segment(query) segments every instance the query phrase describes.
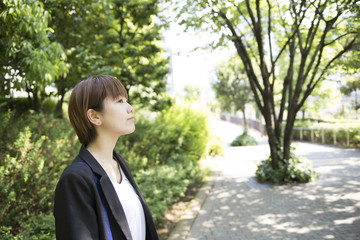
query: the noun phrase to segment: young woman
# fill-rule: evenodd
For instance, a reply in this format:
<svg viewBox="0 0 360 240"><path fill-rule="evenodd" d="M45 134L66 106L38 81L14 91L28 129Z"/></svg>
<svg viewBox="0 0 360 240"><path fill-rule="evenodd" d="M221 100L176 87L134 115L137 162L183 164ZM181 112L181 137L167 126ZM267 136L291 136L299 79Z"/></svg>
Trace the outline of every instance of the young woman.
<svg viewBox="0 0 360 240"><path fill-rule="evenodd" d="M133 110L132 106L127 102L128 96L126 90L119 80L113 77L100 75L92 77L82 81L73 88L69 103L68 112L70 121L75 130L80 142L83 144L78 155L70 166L65 169L56 187L54 211L56 228L56 237L61 240L118 239L136 240L153 239L158 239L157 234L150 211L133 178L123 158L113 150L119 136L132 133L135 129Z"/></svg>

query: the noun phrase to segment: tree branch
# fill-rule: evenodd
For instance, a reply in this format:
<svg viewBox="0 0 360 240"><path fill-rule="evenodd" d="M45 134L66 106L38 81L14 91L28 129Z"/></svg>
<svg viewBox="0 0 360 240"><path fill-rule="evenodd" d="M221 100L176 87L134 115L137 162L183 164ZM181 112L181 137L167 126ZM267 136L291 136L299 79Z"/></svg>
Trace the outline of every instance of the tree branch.
<svg viewBox="0 0 360 240"><path fill-rule="evenodd" d="M331 29L338 18L341 14L340 10L339 12L338 10L338 14L333 18L327 21L326 20L326 25L322 35L321 38L320 42L313 55L309 64L308 65L306 72L304 76L306 76L304 78L306 79L312 67L315 60L316 56L320 50L320 52L318 58L317 65L316 63L315 70L320 64L321 60L322 52L325 47L326 46L325 41L326 36ZM314 39L314 37L311 40L308 51L306 52L309 52L312 46L312 43ZM314 36L316 34L316 32L314 32ZM313 76L311 81L313 80L314 74Z"/></svg>
<svg viewBox="0 0 360 240"><path fill-rule="evenodd" d="M252 24L254 27L255 28L256 26L256 21L250 5L249 0L244 1L246 2L247 9L252 22ZM254 31L255 34L255 29Z"/></svg>
<svg viewBox="0 0 360 240"><path fill-rule="evenodd" d="M244 44L241 39L237 34L235 29L232 23L223 12L219 11L217 12L219 16L225 21L226 25L232 34L234 38L232 41L233 41L238 52L238 54L242 60L248 77L249 77L249 81L254 94L255 100L259 108L262 113L264 111L262 103L258 94L259 91L262 96L264 95L263 90L254 72L252 65L251 60L247 51Z"/></svg>
<svg viewBox="0 0 360 240"><path fill-rule="evenodd" d="M356 38L356 37L352 39L352 40L346 47L330 60L326 66L324 68L319 76L315 82L313 80L315 77L315 72L313 73L313 77L312 79L307 86L306 90L303 97L299 103L297 107L297 110L299 110L303 105L305 101L317 85L322 79L323 76L334 61L341 57L344 53L350 50L355 42Z"/></svg>
<svg viewBox="0 0 360 240"><path fill-rule="evenodd" d="M275 82L276 78L275 77L275 71L274 73L275 64L273 58L273 52L271 40L271 5L269 0L267 0L268 8L268 33L269 49L270 53L271 69L270 74L274 75L273 76L273 82L271 84L272 92Z"/></svg>
<svg viewBox="0 0 360 240"><path fill-rule="evenodd" d="M234 3L233 4L235 8L236 6L236 8L239 13L243 18L246 22L248 26L249 27L250 27L253 33L255 32L253 27L249 22L247 18L245 17L243 13L239 7L239 6Z"/></svg>
<svg viewBox="0 0 360 240"><path fill-rule="evenodd" d="M324 43L324 46L327 46L332 44L338 40L350 34L357 34L357 32L350 32L346 33L342 35L341 35L329 42L328 43Z"/></svg>

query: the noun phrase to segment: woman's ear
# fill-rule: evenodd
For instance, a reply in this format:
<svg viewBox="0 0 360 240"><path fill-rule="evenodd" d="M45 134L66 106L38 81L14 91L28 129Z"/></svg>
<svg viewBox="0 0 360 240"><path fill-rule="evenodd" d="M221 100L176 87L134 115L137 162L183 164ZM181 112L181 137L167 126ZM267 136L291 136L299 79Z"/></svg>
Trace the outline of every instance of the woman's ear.
<svg viewBox="0 0 360 240"><path fill-rule="evenodd" d="M99 116L99 113L92 109L88 109L87 112L87 118L88 118L90 122L96 126L100 126L102 124L101 120Z"/></svg>

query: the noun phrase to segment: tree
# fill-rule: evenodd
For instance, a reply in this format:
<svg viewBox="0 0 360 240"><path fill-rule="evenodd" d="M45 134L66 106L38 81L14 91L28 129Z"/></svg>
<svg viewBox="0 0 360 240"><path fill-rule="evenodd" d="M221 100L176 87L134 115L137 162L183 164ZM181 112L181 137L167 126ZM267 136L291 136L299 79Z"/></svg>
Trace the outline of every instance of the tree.
<svg viewBox="0 0 360 240"><path fill-rule="evenodd" d="M10 88L17 90L25 90L28 94L29 102L33 109L39 111L39 97L44 94L46 86L50 85L57 77L64 75L68 71L68 67L65 61L66 60L63 48L58 42L50 41L48 36L52 29L48 27L49 13L45 11L42 2L35 0L7 0L0 3L1 17L0 43L2 56L0 69L1 77L4 81L1 87L2 96L10 95Z"/></svg>
<svg viewBox="0 0 360 240"><path fill-rule="evenodd" d="M64 96L77 82L91 75L98 74L106 74L118 77L128 89L132 100L144 105L155 104L161 93L165 91L166 84L165 77L168 72L168 60L163 55L164 50L159 44L163 22L155 23L154 19L159 15L158 1L137 1L109 0L100 2L93 0L84 2L79 0L75 1L64 0L60 1L51 0L45 2L45 6L52 15L52 26L55 31L52 38L62 44L66 50L68 62L71 66L69 73L65 76L57 79L55 83L58 90L59 100L56 110L61 113Z"/></svg>
<svg viewBox="0 0 360 240"><path fill-rule="evenodd" d="M244 127L246 130L247 126L245 108L246 104L252 102L253 98L250 85L248 83L246 74L243 67L237 58L232 58L226 63L224 63L217 68L215 74L217 79L212 83L212 87L215 92L216 96L220 103L223 110L233 112L241 111L243 115L244 123Z"/></svg>
<svg viewBox="0 0 360 240"><path fill-rule="evenodd" d="M321 112L320 111L320 110L328 108L335 105L340 96L340 94L338 91L334 91L336 87L335 86L336 83L332 81L328 80L322 82L320 82L318 86L314 89L309 97L302 107L300 111L302 112L302 119L305 120L305 116L306 112L310 117L320 117Z"/></svg>
<svg viewBox="0 0 360 240"><path fill-rule="evenodd" d="M218 34L217 40L211 43L211 47L226 46L231 41L234 45L238 55L242 61L249 80L256 104L264 118L269 141L272 168L278 169L280 160L286 164L290 157L292 131L297 114L311 93L326 76L328 71L341 56L352 48L357 39L355 35L359 32L358 23L352 28L348 28L347 22L354 22L355 17L351 8L356 6L356 0L317 0L279 1L243 0L239 1L231 0L227 1L207 0L190 0L183 4L178 1L180 23L190 28L200 29ZM281 92L275 93L275 86L281 84ZM280 103L277 107L275 96L280 95ZM286 119L284 129L282 122Z"/></svg>
<svg viewBox="0 0 360 240"><path fill-rule="evenodd" d="M62 108L65 94L81 80L95 74L99 73L99 69L104 65L104 58L106 58L104 51L106 44L104 40L104 36L111 29L114 19L111 8L111 1L103 1L101 2L93 0L86 1L74 0L51 0L43 2L45 8L51 15L51 20L50 25L54 30L50 37L51 39L60 43L65 50L67 58L67 62L70 66L68 74L59 77L54 82L57 89L58 101L56 108L56 112L57 116L62 116Z"/></svg>
<svg viewBox="0 0 360 240"><path fill-rule="evenodd" d="M160 13L159 0L143 0L139 1L117 0L112 0L114 21L110 30L105 38L105 42L108 46L104 49L105 59L104 67L99 71L119 77L128 89L130 93L131 101L144 106L152 106L155 110L160 104L156 106L161 100L162 93L166 92L166 80L165 78L168 73L168 57L165 56L163 47L161 45L161 37L162 31L166 26L166 22L161 18Z"/></svg>
<svg viewBox="0 0 360 240"><path fill-rule="evenodd" d="M185 99L191 101L196 101L200 100L201 96L201 91L199 87L197 86L188 85L184 87L185 95Z"/></svg>
<svg viewBox="0 0 360 240"><path fill-rule="evenodd" d="M340 57L340 61L337 61L337 66L336 71L341 72L346 75L351 75L356 74L360 72L360 42L358 41L353 44L353 45L351 49ZM355 4L349 6L354 15L354 17L352 21L347 21L346 24L347 31L351 32L349 31L357 32L357 38L360 38L359 24L360 18L360 6L359 4Z"/></svg>
<svg viewBox="0 0 360 240"><path fill-rule="evenodd" d="M0 77L2 81L0 85L1 96L7 96L10 92L10 88L27 91L34 109L39 109L39 95L42 99L48 97L45 93L45 86L55 86L57 90L56 94L58 98L57 111L61 116L65 94L81 80L91 75L100 74L114 75L121 80L128 89L131 99L141 105L159 107L165 104L157 104L166 89L166 76L168 72L168 60L160 43L162 29L166 26L166 22L161 19L158 0L127 1L123 0L88 1L52 0L45 1L37 0L10 0L0 3L1 16L0 43L0 53L4 53L5 57L0 60Z"/></svg>
<svg viewBox="0 0 360 240"><path fill-rule="evenodd" d="M358 90L360 90L360 77L359 75L355 75L352 77L350 77L346 79L346 81L345 85L340 88L341 93L345 94L345 95L349 96L353 93L355 93L355 98L353 104L354 108L356 112L356 120L357 118L357 112L359 108L360 110L360 103L358 102L358 98L357 93L358 95Z"/></svg>

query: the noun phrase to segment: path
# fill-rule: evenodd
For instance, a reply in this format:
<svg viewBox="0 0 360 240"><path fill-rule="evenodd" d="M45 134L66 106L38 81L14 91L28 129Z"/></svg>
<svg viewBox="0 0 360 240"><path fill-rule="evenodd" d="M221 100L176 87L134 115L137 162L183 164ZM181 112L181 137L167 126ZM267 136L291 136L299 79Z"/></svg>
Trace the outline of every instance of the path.
<svg viewBox="0 0 360 240"><path fill-rule="evenodd" d="M260 184L255 181L254 174L257 164L269 154L268 146L264 140L257 136L261 144L249 147L227 147L225 157L218 162L216 179L208 187L206 194L202 191L199 199L203 199L200 211L189 210L192 214L185 215L184 220L176 231L171 235L170 239L205 240L221 240L242 239L246 240L259 239L312 239L339 239L360 240L360 151L356 150L317 144L301 143L296 144L296 154L312 159L315 170L320 174L320 178L313 183L279 186ZM217 122L212 126L227 144L238 134L235 129L240 131L239 127L225 122ZM192 219L185 217L192 215Z"/></svg>

